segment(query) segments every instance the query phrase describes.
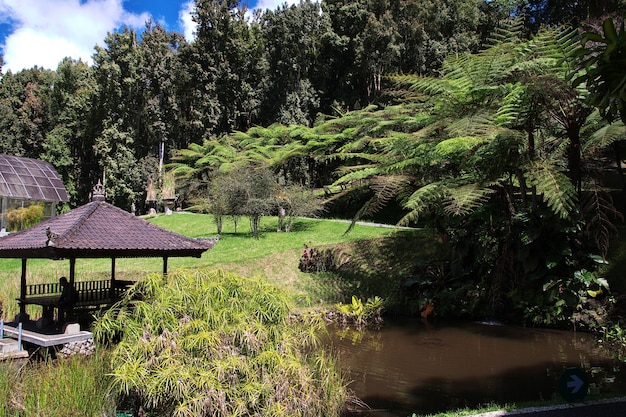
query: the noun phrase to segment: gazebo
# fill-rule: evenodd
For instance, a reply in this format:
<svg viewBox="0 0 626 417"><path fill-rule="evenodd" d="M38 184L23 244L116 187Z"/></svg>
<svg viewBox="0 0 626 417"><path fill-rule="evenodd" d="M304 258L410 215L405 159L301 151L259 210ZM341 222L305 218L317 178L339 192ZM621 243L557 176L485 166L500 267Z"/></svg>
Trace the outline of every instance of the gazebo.
<svg viewBox="0 0 626 417"><path fill-rule="evenodd" d="M213 247L214 243L209 239L205 240L191 238L163 229L110 204L105 201L103 186L99 183L94 189L92 201L68 212L24 230L0 238L0 258L18 258L22 260L20 291L20 312L17 321L28 320L25 309L27 295L27 260L31 258L69 259L69 281L72 286L75 282L75 261L80 258L108 258L112 259L110 288L115 288L115 258L159 257L163 259L163 273L167 275L167 263L169 257L201 257L202 253Z"/></svg>

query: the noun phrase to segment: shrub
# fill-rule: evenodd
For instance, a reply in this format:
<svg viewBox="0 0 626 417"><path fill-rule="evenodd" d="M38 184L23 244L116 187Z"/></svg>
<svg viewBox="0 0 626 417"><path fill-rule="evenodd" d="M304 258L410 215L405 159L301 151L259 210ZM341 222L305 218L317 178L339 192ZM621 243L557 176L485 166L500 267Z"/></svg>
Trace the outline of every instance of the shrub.
<svg viewBox="0 0 626 417"><path fill-rule="evenodd" d="M358 328L380 325L382 322L383 300L379 297L369 298L365 303L359 298L353 295L351 302L347 304L339 303L335 305L336 312L338 315L337 321L342 325L353 324Z"/></svg>
<svg viewBox="0 0 626 417"><path fill-rule="evenodd" d="M310 247L305 244L302 255L299 262L299 270L303 272L313 273L324 272L336 272L343 266L349 262L349 256L344 253L340 247L329 247L321 249L314 247Z"/></svg>
<svg viewBox="0 0 626 417"><path fill-rule="evenodd" d="M244 415L267 416L339 416L346 397L346 390L331 359L313 349L317 330L322 321L312 318L303 323L288 320L289 307L285 294L261 280L243 278L223 271L181 270L164 278L157 274L148 276L133 287L124 300L97 320L94 331L98 341L105 342L118 338L120 342L113 350L113 386L121 395L129 397L147 413L162 416L225 416Z"/></svg>
<svg viewBox="0 0 626 417"><path fill-rule="evenodd" d="M8 229L12 231L16 231L28 228L40 222L44 212L44 208L42 204L33 204L26 207L21 207L7 211L6 216Z"/></svg>

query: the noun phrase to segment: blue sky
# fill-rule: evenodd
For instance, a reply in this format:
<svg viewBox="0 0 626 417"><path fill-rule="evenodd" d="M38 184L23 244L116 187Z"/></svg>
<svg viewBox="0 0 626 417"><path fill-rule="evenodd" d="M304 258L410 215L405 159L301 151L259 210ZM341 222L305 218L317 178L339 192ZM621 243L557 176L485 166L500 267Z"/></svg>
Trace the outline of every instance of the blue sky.
<svg viewBox="0 0 626 417"><path fill-rule="evenodd" d="M49 69L56 69L60 60L67 56L90 63L96 43L102 45L107 32L113 31L124 25L139 29L143 28L146 20L153 18L169 30L175 30L183 33L188 40L192 41L194 28L190 16L194 0L0 0L0 46L4 60L3 72L10 70L14 72L37 65ZM294 4L297 0L250 0L248 3L251 8L267 8L274 9L284 3Z"/></svg>

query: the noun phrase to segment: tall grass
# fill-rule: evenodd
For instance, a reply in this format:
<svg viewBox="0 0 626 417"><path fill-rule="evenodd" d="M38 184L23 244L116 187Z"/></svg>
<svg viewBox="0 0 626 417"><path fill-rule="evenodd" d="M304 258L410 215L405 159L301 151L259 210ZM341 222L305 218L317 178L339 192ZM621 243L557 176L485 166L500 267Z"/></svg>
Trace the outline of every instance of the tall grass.
<svg viewBox="0 0 626 417"><path fill-rule="evenodd" d="M0 388L3 394L0 398L0 416L20 416L63 417L73 416L98 417L115 415L115 398L110 394L109 365L109 358L107 354L99 353L90 357L76 357L60 360L29 363L18 370L9 364L0 364Z"/></svg>

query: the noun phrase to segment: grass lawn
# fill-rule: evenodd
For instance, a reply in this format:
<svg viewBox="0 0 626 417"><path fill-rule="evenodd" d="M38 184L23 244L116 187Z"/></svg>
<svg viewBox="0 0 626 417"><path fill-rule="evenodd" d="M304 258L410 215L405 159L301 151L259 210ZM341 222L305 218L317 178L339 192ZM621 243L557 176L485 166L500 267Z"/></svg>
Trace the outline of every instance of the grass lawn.
<svg viewBox="0 0 626 417"><path fill-rule="evenodd" d="M214 248L204 253L201 258L172 258L168 260L169 272L179 268L194 268L198 267L228 270L244 276L262 277L271 283L287 291L299 306L323 305L345 300L346 295L332 282L299 271L298 264L304 245L317 246L343 244L369 248L368 255L374 256L371 251L372 245L364 243L399 234L424 233L419 231L401 231L391 228L356 225L349 234L345 234L348 223L328 220L297 219L290 233L276 233L277 221L274 217L263 218L260 235L256 238L249 233L249 225L246 218L239 219L237 233L231 218L224 222L223 232ZM161 215L148 219L154 224L190 237L211 237L216 235L216 227L211 216L186 213L175 213L169 216ZM21 269L21 259L0 259L0 285L3 289L0 299L4 307L4 319L10 319L17 313L17 304L14 300L19 294L19 284ZM32 259L27 262L27 283L54 282L61 276L69 274L69 262L65 259L60 261ZM137 279L148 273L162 271L162 260L153 258L116 259L116 278L121 279ZM111 259L78 259L76 263L77 280L101 279L110 276ZM37 314L36 308L31 314Z"/></svg>

